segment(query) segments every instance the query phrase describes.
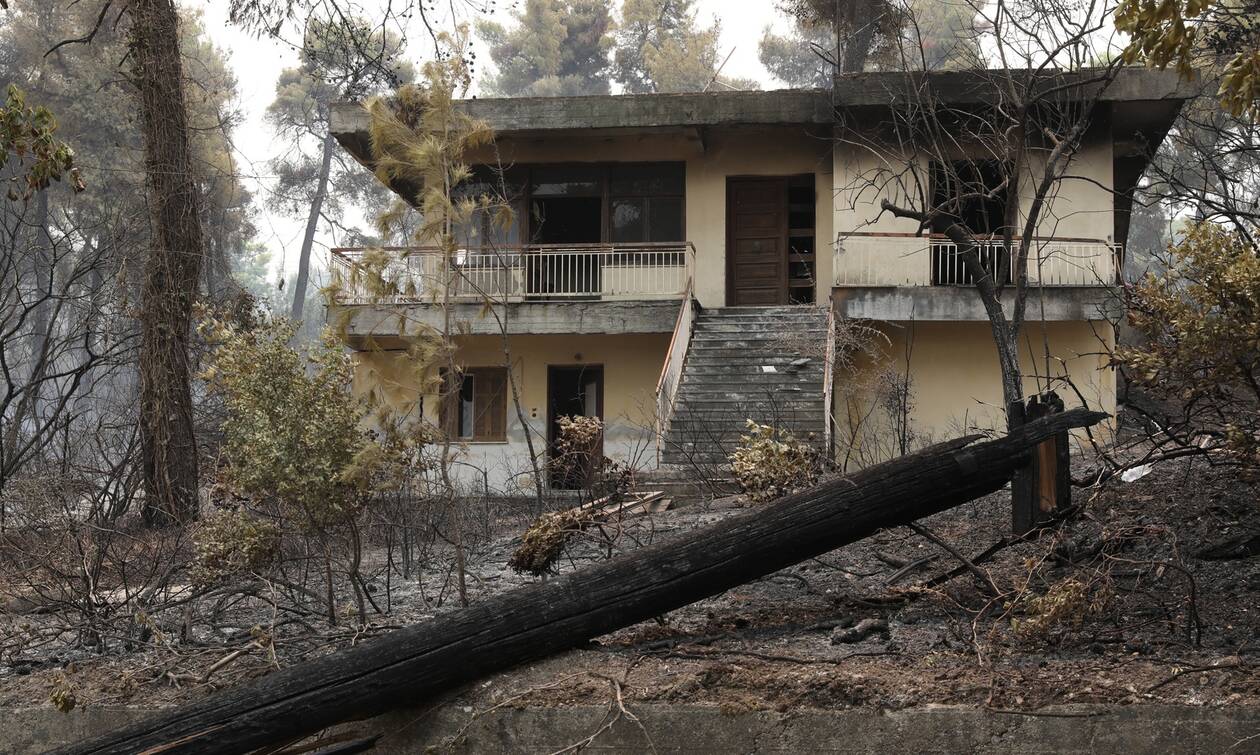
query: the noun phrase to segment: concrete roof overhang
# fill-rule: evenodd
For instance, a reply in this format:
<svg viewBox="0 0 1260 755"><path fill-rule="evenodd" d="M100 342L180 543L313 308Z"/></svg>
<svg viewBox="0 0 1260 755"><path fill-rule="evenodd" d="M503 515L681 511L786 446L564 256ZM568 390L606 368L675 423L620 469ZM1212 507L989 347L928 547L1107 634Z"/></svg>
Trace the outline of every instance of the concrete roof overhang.
<svg viewBox="0 0 1260 755"><path fill-rule="evenodd" d="M467 113L487 123L499 138L561 138L579 133L607 135L684 130L701 136L709 128L801 125L818 128L836 123L837 110L855 112L895 109L906 104L932 102L948 107L982 108L1006 99L1005 93L1013 83L1023 99L1035 96L1054 102L1096 102L1108 109L1116 157L1115 190L1124 196L1131 191L1180 110L1181 104L1195 94L1194 84L1183 82L1176 73L1124 67L1109 78L1089 69L1071 72L1018 70L1010 71L885 72L837 75L832 90L731 91L696 93L469 99L460 103ZM335 138L361 163L372 166L368 114L359 102L341 102L332 106L330 127ZM415 196L414 187L392 186L403 197Z"/></svg>

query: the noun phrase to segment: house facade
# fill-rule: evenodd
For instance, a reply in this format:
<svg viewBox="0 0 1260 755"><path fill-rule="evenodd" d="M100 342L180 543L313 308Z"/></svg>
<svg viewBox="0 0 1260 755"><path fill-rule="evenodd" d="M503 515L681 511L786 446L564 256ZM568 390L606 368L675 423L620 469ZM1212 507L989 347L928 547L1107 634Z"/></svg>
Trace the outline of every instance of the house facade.
<svg viewBox="0 0 1260 755"><path fill-rule="evenodd" d="M415 286L384 302L348 291L330 308L359 357L360 382L442 427L460 443L458 475L466 485L508 493L530 467L526 432L544 453L564 416L599 416L604 422L603 453L639 470L666 465L720 469L748 419L780 426L831 448L878 443L889 417L862 408L863 392L878 403L883 370L902 375L903 425L912 424L918 443L1003 423L998 362L986 313L947 239L914 221L895 218L881 203L903 199L908 172L888 171L889 156L871 148L890 97L905 84L901 74L865 74L837 79L835 90L469 100L462 107L494 129L494 149L468 156L475 178L504 188L514 211L511 226L488 225L450 262L419 249L402 263ZM1175 77L1128 70L1100 96L1092 96L1090 126L1039 227L1023 356L1028 394L1054 387L1071 402L1114 411L1116 382L1106 359L1132 189L1180 106ZM451 331L462 376L440 398L411 378L414 366L399 360L413 332L404 323ZM333 108L333 134L354 157L371 166L367 113L351 102ZM942 102L961 107L986 95L966 74L919 74ZM856 321L876 337L847 373L835 370L837 331ZM931 157L906 153L900 161L933 176ZM334 263L352 270L363 250L334 250ZM424 282L454 280L444 306Z"/></svg>

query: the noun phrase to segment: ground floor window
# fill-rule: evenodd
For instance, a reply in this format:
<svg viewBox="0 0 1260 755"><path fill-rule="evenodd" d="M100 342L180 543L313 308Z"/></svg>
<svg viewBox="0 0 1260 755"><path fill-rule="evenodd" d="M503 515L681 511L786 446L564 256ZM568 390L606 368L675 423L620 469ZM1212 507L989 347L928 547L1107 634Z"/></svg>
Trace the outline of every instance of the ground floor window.
<svg viewBox="0 0 1260 755"><path fill-rule="evenodd" d="M471 441L506 441L506 410L507 376L505 367L475 367L466 369L449 384L446 394L446 431L451 437Z"/></svg>

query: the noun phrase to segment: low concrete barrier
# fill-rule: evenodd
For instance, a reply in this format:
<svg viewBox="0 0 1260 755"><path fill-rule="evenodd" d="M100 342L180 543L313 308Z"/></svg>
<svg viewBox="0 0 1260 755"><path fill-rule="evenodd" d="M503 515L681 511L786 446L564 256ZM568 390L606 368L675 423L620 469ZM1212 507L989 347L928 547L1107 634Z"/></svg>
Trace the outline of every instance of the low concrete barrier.
<svg viewBox="0 0 1260 755"><path fill-rule="evenodd" d="M623 717L597 737L588 749L599 752L716 753L1066 753L1260 753L1260 706L1200 707L1165 705L1104 706L1092 705L1059 706L1032 712L1006 712L955 706L938 706L886 711L872 709L726 712L710 707L653 704L631 706L638 723ZM468 707L449 705L429 711L401 710L341 728L337 732L359 736L382 735L375 753L451 752L456 753L522 753L553 752L583 740L600 730L610 714L606 705L547 708L499 708L477 715ZM146 714L141 708L84 708L64 715L50 708L0 709L0 753L33 753L95 734Z"/></svg>

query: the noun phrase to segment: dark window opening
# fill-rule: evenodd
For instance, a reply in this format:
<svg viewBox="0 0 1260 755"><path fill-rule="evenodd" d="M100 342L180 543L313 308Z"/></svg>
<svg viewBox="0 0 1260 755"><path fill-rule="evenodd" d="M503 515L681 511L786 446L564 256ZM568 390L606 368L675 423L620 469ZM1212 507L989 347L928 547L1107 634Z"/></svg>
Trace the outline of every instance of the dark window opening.
<svg viewBox="0 0 1260 755"><path fill-rule="evenodd" d="M787 264L788 298L789 304L813 304L815 299L816 241L815 231L816 213L816 195L813 174L791 177L788 183L788 256Z"/></svg>
<svg viewBox="0 0 1260 755"><path fill-rule="evenodd" d="M609 214L610 242L619 243L683 241L684 189L684 167L676 163L631 163L611 165L610 169L609 188L610 203Z"/></svg>
<svg viewBox="0 0 1260 755"><path fill-rule="evenodd" d="M1010 254L1000 241L1004 228L1007 206L1007 196L1002 184L1004 179L1001 164L993 160L932 163L931 186L933 207L943 210L933 221L931 230L936 234L943 234L952 224L959 224L966 228L979 244L979 256L982 267L991 275L998 275L1000 267L1010 279ZM932 246L932 281L934 285L974 285L976 278L967 267L953 244L939 239Z"/></svg>
<svg viewBox="0 0 1260 755"><path fill-rule="evenodd" d="M522 212L524 205L524 187L511 171L501 172L489 166L476 166L469 178L457 186L453 194L456 200L471 199L475 204L471 217L455 229L455 239L460 248L478 251L495 251L512 248L519 243Z"/></svg>

